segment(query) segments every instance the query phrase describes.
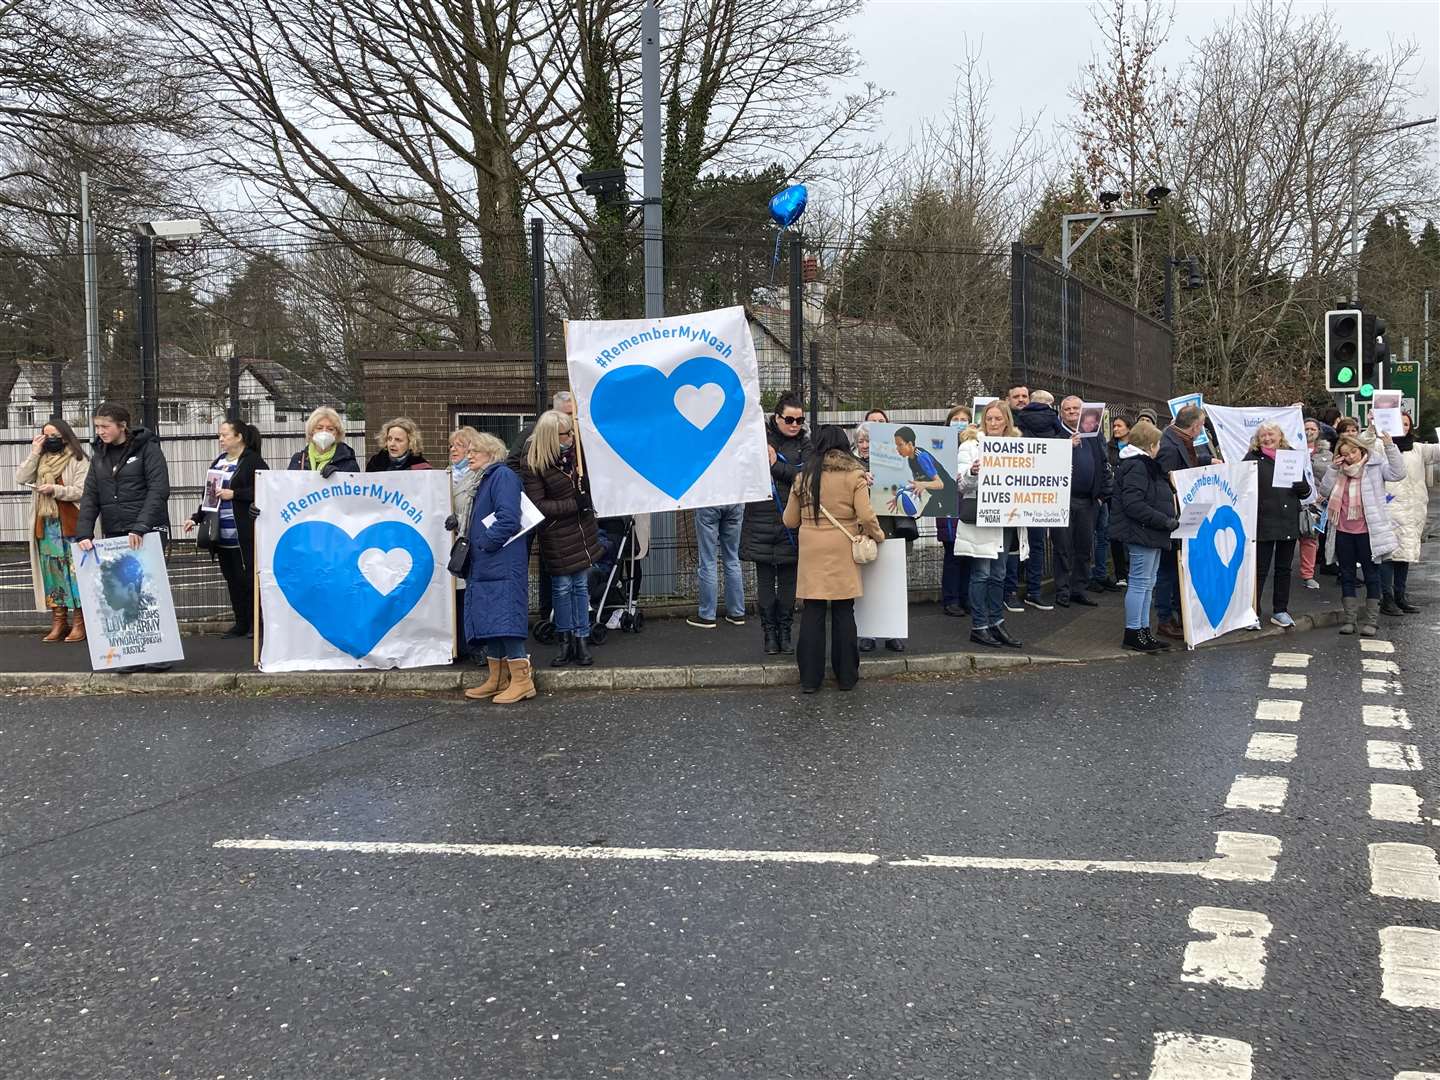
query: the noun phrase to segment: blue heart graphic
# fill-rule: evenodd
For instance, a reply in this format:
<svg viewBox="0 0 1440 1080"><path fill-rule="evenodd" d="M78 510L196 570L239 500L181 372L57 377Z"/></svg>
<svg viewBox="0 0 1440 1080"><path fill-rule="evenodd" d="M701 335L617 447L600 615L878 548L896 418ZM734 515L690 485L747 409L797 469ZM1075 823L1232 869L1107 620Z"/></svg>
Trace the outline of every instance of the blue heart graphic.
<svg viewBox="0 0 1440 1080"><path fill-rule="evenodd" d="M1247 537L1241 517L1230 505L1221 505L1201 525L1195 538L1186 544L1187 565L1192 586L1212 627L1219 627L1230 606L1240 570L1244 562ZM1215 543L1217 534L1227 527L1234 530L1237 542L1229 564L1222 561Z"/></svg>
<svg viewBox="0 0 1440 1080"><path fill-rule="evenodd" d="M337 526L323 521L308 521L292 527L281 536L272 559L276 581L288 602L325 640L357 659L367 656L418 603L433 577L434 559L428 543L416 529L400 521L385 521L369 526L353 538ZM410 554L411 566L407 576L389 594L382 594L366 578L358 565L361 554L372 547L386 552L399 548Z"/></svg>
<svg viewBox="0 0 1440 1080"><path fill-rule="evenodd" d="M591 419L610 447L634 470L670 497L679 499L693 486L724 448L739 423L744 410L745 394L738 376L728 364L706 355L681 362L668 376L644 363L610 369L598 382L590 399ZM698 388L714 384L724 391L724 404L704 428L697 428L676 408L675 394L684 387Z"/></svg>

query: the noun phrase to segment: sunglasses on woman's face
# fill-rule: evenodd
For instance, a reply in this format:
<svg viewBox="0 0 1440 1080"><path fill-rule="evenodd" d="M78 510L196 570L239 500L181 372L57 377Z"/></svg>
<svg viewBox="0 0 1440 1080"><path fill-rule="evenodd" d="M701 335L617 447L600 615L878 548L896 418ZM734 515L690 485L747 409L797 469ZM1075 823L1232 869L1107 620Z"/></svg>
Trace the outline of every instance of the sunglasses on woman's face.
<svg viewBox="0 0 1440 1080"><path fill-rule="evenodd" d="M781 415L776 418L780 421L779 422L789 425L798 425L803 423L803 415L794 417Z"/></svg>

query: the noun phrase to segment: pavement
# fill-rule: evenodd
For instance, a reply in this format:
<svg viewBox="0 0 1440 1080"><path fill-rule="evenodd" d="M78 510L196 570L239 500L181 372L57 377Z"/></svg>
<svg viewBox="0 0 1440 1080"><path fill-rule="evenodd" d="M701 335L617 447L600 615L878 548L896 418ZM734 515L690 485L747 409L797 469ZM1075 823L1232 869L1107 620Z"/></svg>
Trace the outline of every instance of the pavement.
<svg viewBox="0 0 1440 1080"><path fill-rule="evenodd" d="M879 1077L996 1080L1428 1080L1440 1071L1440 874L1434 770L1440 758L1440 566L1419 565L1410 591L1425 613L1385 623L1378 641L1313 631L1137 661L995 671L970 679L876 680L808 697L789 687L547 695L511 708L464 703L455 696L152 694L122 697L11 692L0 713L0 1071L7 1080L224 1077L228 1080ZM649 629L628 647L660 648L680 627Z"/></svg>

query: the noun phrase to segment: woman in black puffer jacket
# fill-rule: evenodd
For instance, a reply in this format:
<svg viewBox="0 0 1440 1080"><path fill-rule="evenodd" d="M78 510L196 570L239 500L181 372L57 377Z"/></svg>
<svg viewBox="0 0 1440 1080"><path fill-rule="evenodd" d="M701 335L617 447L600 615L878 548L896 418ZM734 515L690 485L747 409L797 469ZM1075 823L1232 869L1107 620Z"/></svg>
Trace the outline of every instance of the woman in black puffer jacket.
<svg viewBox="0 0 1440 1080"><path fill-rule="evenodd" d="M551 666L559 667L572 662L587 667L594 663L588 648L590 625L588 571L603 555L589 494L575 470L573 418L553 410L543 413L536 423L519 473L527 496L546 517L539 534L540 559L551 580L553 609L561 647Z"/></svg>
<svg viewBox="0 0 1440 1080"><path fill-rule="evenodd" d="M758 604L764 635L764 650L767 654L792 653L791 631L795 602L798 550L794 533L785 528L780 516L804 461L810 451L810 441L804 430L804 410L795 394L783 394L766 428L772 486L772 498L745 505L739 557L755 564Z"/></svg>
<svg viewBox="0 0 1440 1080"><path fill-rule="evenodd" d="M1130 431L1127 445L1120 450L1111 507L1110 535L1113 539L1126 544L1129 562L1125 605L1126 619L1123 647L1140 652L1154 652L1170 648L1167 643L1155 639L1150 631L1151 605L1161 553L1171 546L1171 534L1178 525L1174 494L1167 476L1155 458L1161 436L1157 427L1142 419Z"/></svg>

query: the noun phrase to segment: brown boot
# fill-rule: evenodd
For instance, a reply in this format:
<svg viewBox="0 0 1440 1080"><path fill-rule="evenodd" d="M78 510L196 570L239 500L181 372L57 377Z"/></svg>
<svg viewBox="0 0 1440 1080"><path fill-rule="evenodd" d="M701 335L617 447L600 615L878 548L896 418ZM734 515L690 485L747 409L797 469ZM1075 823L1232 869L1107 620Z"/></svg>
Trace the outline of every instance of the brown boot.
<svg viewBox="0 0 1440 1080"><path fill-rule="evenodd" d="M491 658L487 658L489 669L489 677L485 682L478 686L470 688L464 691L464 696L471 700L482 700L490 698L507 688L510 683L510 671L505 661Z"/></svg>
<svg viewBox="0 0 1440 1080"><path fill-rule="evenodd" d="M66 614L66 609L62 607L52 608L52 623L50 632L41 640L48 643L59 642L63 640L69 629Z"/></svg>
<svg viewBox="0 0 1440 1080"><path fill-rule="evenodd" d="M85 642L86 636L83 611L77 608L71 611L71 628L68 636L63 640L67 643Z"/></svg>
<svg viewBox="0 0 1440 1080"><path fill-rule="evenodd" d="M535 697L536 693L531 662L527 659L508 661L511 677L511 681L508 688L494 697L494 702L505 704L513 703Z"/></svg>

